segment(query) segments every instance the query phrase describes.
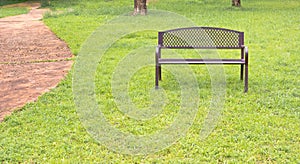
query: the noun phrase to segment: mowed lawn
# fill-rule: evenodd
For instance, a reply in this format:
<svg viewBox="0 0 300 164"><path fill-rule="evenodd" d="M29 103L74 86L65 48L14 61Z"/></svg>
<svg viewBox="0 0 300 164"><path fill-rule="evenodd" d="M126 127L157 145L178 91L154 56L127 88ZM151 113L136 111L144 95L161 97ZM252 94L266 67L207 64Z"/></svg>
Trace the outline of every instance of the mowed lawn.
<svg viewBox="0 0 300 164"><path fill-rule="evenodd" d="M26 0L1 0L0 3L0 18L6 17L8 16L12 16L16 15L23 14L27 13L29 10L28 8L24 7L18 7L4 6L7 5L18 3L24 2Z"/></svg>
<svg viewBox="0 0 300 164"><path fill-rule="evenodd" d="M54 89L40 97L37 102L30 103L6 118L0 125L0 162L6 163L17 162L29 163L33 162L42 163L71 163L75 162L84 163L98 162L109 163L255 163L300 163L300 82L299 78L300 66L300 38L300 1L296 0L283 1L279 0L242 0L242 8L231 7L231 1L225 0L214 1L210 0L151 0L149 4L149 17L157 10L172 12L187 18L199 26L209 26L227 28L245 32L245 43L249 49L250 62L249 75L249 90L247 94L243 93L243 83L239 79L239 66L224 66L226 85L226 93L224 99L224 104L216 126L207 138L203 139L199 137L206 116L209 112L213 95L211 84L210 73L205 65L191 67L195 74L199 87L199 108L195 120L185 136L176 141L173 145L155 153L144 155L128 155L113 151L94 139L83 126L77 113L74 101L72 78L74 74L73 68L66 78ZM141 47L153 46L153 63L155 48L157 41L157 31L149 30L129 34L122 37L112 45L99 62L95 76L95 93L97 102L103 107L102 111L110 124L125 133L131 133L137 135L148 135L164 129L174 121L180 108L180 86L170 72L163 70L163 76L164 80L161 84L168 100L161 115L147 121L132 119L126 116L118 109L111 89L114 70L126 55ZM45 15L44 21L58 37L66 41L75 55L75 63L80 55L80 48L89 36L100 26L122 14L132 11L133 2L125 0L79 0L65 1L53 0L50 5L52 12ZM149 94L154 86L154 65L139 69L130 80L128 93L136 107L144 108L151 104Z"/></svg>

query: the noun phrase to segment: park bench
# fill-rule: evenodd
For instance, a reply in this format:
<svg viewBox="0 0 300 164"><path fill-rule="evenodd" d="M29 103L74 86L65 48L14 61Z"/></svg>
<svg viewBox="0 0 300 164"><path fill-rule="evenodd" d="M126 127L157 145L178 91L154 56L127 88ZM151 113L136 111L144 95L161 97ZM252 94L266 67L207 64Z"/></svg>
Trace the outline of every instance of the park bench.
<svg viewBox="0 0 300 164"><path fill-rule="evenodd" d="M231 30L222 28L208 27L190 27L186 28L181 28L158 32L158 45L156 49L156 75L155 84L156 88L159 88L159 82L162 78L161 76L162 72L160 67L165 64L213 64L240 65L241 67L240 74L240 78L242 81L245 74L244 88L244 92L248 92L248 50L244 43L244 33L239 31ZM226 49L231 49L240 50L240 57L232 59L210 59L192 58L188 59L170 58L162 58L162 49Z"/></svg>

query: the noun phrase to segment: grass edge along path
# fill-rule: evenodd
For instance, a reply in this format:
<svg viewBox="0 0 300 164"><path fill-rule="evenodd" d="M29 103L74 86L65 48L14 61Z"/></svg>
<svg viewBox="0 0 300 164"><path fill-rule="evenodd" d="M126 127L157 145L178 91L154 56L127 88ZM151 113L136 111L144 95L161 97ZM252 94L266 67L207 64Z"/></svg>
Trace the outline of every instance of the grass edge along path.
<svg viewBox="0 0 300 164"><path fill-rule="evenodd" d="M49 9L40 9L40 4L36 2L26 2L9 6L23 6L31 9L30 13L14 16L2 18L0 20L1 42L3 46L0 53L1 59L0 63L1 75L2 80L1 85L2 89L0 93L1 100L0 107L0 121L2 121L4 116L9 114L14 110L16 110L23 106L28 102L34 101L43 93L51 88L55 87L68 71L71 67L72 63L71 59L72 55L67 45L54 35L44 23L39 20L42 19L44 13ZM44 42L44 38L47 38L47 42Z"/></svg>

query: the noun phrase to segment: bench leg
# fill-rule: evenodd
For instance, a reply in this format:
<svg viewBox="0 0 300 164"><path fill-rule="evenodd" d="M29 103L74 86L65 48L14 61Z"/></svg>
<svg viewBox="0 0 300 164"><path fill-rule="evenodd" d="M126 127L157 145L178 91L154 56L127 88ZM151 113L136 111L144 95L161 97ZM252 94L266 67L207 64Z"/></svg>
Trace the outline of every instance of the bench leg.
<svg viewBox="0 0 300 164"><path fill-rule="evenodd" d="M161 66L159 66L158 70L159 68L159 80L162 80L161 70Z"/></svg>
<svg viewBox="0 0 300 164"><path fill-rule="evenodd" d="M243 80L244 69L244 65L242 63L241 67L240 78L240 80Z"/></svg>
<svg viewBox="0 0 300 164"><path fill-rule="evenodd" d="M248 64L246 64L245 67L245 85L244 92L246 93L248 90Z"/></svg>
<svg viewBox="0 0 300 164"><path fill-rule="evenodd" d="M160 73L159 67L160 66L156 65L155 78L155 88L158 89L159 87L159 77L161 76Z"/></svg>

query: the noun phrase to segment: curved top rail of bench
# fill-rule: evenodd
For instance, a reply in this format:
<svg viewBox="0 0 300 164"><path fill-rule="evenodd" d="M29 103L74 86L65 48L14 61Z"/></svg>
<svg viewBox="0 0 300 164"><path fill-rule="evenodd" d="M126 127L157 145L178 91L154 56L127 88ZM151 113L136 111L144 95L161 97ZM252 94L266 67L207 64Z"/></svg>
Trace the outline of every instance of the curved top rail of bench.
<svg viewBox="0 0 300 164"><path fill-rule="evenodd" d="M185 28L180 28L163 31L158 33L158 43L161 48L177 48L181 49L192 48L202 48L233 49L239 49L244 47L244 33L239 31L222 28L210 27L187 27Z"/></svg>

